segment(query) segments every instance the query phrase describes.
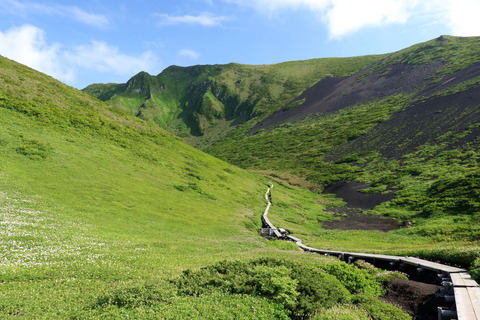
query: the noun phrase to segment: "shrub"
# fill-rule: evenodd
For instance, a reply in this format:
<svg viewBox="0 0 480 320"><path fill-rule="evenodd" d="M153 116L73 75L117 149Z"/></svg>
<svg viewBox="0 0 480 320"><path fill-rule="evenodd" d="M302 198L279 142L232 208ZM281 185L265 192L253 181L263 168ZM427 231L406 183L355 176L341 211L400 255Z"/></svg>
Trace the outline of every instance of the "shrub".
<svg viewBox="0 0 480 320"><path fill-rule="evenodd" d="M378 281L366 270L359 269L353 266L349 265L345 263L337 263L333 264L329 264L322 266L328 273L333 275L353 294L364 293L368 293L377 296L382 294L383 290L379 281Z"/></svg>
<svg viewBox="0 0 480 320"><path fill-rule="evenodd" d="M476 212L480 211L480 170L475 171L460 177L448 177L435 181L427 191L427 195L430 200L426 206L426 210L431 211L439 210L454 214L473 214Z"/></svg>
<svg viewBox="0 0 480 320"><path fill-rule="evenodd" d="M264 297L283 306L294 318L302 318L314 315L322 308L328 308L348 301L350 297L349 293L341 283L333 276L326 273L322 270L296 263L271 259L260 259L247 262L238 262L224 261L211 266L205 267L197 271L185 270L180 278L173 280L182 295L200 296L216 290L221 290L233 294L247 294Z"/></svg>
<svg viewBox="0 0 480 320"><path fill-rule="evenodd" d="M51 152L51 147L47 144L37 139L23 139L23 144L15 149L20 154L24 155L33 160L38 160L45 159Z"/></svg>
<svg viewBox="0 0 480 320"><path fill-rule="evenodd" d="M374 296L367 294L359 294L354 297L353 303L366 310L369 316L373 320L410 320L412 317L406 314L399 308L391 304L383 302L379 300Z"/></svg>
<svg viewBox="0 0 480 320"><path fill-rule="evenodd" d="M296 305L293 311L294 316L301 318L306 315L312 316L316 314L320 309L333 307L335 305L341 303L345 303L349 301L350 297L349 293L338 279L320 269L298 266L300 267L294 269L293 276L299 281L298 290L300 295Z"/></svg>
<svg viewBox="0 0 480 320"><path fill-rule="evenodd" d="M93 309L102 308L107 308L112 306L130 309L137 308L143 306L151 306L158 303L170 301L173 294L173 288L164 285L161 287L158 285L148 284L142 286L122 288L109 293L104 294L96 298L92 306Z"/></svg>
<svg viewBox="0 0 480 320"><path fill-rule="evenodd" d="M473 279L480 283L480 257L479 257L475 259L470 269L470 273Z"/></svg>
<svg viewBox="0 0 480 320"><path fill-rule="evenodd" d="M281 266L274 268L262 265L257 265L250 270L252 278L250 281L251 284L260 295L269 297L274 301L284 305L289 308L294 307L299 293L297 290L298 281L296 279L292 279L291 274L291 270L284 266Z"/></svg>

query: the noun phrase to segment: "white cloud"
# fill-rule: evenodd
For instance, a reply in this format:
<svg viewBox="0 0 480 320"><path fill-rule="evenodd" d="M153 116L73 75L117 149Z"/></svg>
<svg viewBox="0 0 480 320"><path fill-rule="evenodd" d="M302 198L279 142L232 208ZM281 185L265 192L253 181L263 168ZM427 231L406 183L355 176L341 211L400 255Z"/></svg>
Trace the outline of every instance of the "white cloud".
<svg viewBox="0 0 480 320"><path fill-rule="evenodd" d="M92 41L88 44L75 47L71 52L66 53L66 59L70 64L92 70L113 73L117 75L127 75L139 72L139 70L148 71L154 70L158 62L156 57L152 51L146 51L136 56L124 54L116 47L102 41Z"/></svg>
<svg viewBox="0 0 480 320"><path fill-rule="evenodd" d="M178 54L181 56L193 59L195 60L199 58L201 54L193 50L187 49L181 49Z"/></svg>
<svg viewBox="0 0 480 320"><path fill-rule="evenodd" d="M197 25L209 27L221 25L222 22L230 20L230 18L225 16L215 16L213 13L205 12L195 16L191 15L176 16L165 14L155 14L160 20L158 25L175 25L182 24Z"/></svg>
<svg viewBox="0 0 480 320"><path fill-rule="evenodd" d="M360 1L338 0L332 2L332 6L323 14L328 26L331 38L340 38L366 27L379 26L383 26L395 23L401 24L406 23L410 15L409 10L411 4L409 1L389 0L364 0Z"/></svg>
<svg viewBox="0 0 480 320"><path fill-rule="evenodd" d="M77 7L60 6L57 9L60 14L65 16L69 16L73 19L79 22L89 25L101 28L107 27L110 23L109 19L105 15L99 14L89 13Z"/></svg>
<svg viewBox="0 0 480 320"><path fill-rule="evenodd" d="M37 27L30 25L24 25L24 26L12 28L4 32L0 32L0 54L6 57L26 65L37 70L50 75L60 80L69 82L74 80L74 73L72 68L62 65L61 60L61 46L58 44L48 44L45 39L45 32Z"/></svg>
<svg viewBox="0 0 480 320"><path fill-rule="evenodd" d="M90 13L75 6L53 5L48 5L37 2L20 2L16 0L0 0L0 9L4 12L16 15L31 15L35 14L46 15L55 15L74 20L78 22L96 27L103 28L108 27L110 24L108 17L102 14Z"/></svg>
<svg viewBox="0 0 480 320"><path fill-rule="evenodd" d="M394 24L406 24L413 16L421 17L425 24L432 22L446 26L450 29L452 35L463 36L480 35L480 20L478 16L480 9L480 0L431 0L427 1L419 0L300 0L223 0L223 2L236 4L240 6L253 8L263 14L270 16L293 10L307 10L317 15L322 23L326 24L330 37L338 39L354 33L366 27L379 27Z"/></svg>
<svg viewBox="0 0 480 320"><path fill-rule="evenodd" d="M462 36L480 36L480 20L478 16L480 12L480 0L463 0L461 1L451 1L449 7L447 19L448 23L453 35Z"/></svg>
<svg viewBox="0 0 480 320"><path fill-rule="evenodd" d="M127 76L134 74L141 70L153 72L158 70L158 59L152 51L147 51L134 55L129 55L121 52L120 49L105 42L95 41L69 49L67 49L56 43L51 44L47 43L45 32L41 29L31 25L12 28L0 33L0 54L51 76L57 79L71 84L75 83L77 74L84 70Z"/></svg>
<svg viewBox="0 0 480 320"><path fill-rule="evenodd" d="M270 15L275 14L283 10L296 10L302 8L318 12L322 12L331 4L332 0L223 0L224 2L229 3L234 3L241 6L252 7L261 12Z"/></svg>

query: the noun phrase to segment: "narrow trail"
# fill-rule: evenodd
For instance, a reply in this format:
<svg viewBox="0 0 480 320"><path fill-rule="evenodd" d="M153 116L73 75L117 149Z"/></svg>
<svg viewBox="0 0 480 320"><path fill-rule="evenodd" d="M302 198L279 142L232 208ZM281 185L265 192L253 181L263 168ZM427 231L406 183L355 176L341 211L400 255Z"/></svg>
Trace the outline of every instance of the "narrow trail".
<svg viewBox="0 0 480 320"><path fill-rule="evenodd" d="M338 257L339 259L351 264L357 259L361 259L371 263L376 266L385 269L389 269L400 270L410 275L414 275L422 282L431 283L436 281L441 283L437 295L442 297L442 305L438 307L438 319L476 320L480 320L480 287L476 281L474 281L465 269L445 265L413 257L405 257L389 255L350 252L344 251L326 250L309 247L302 243L302 240L286 233L284 229L275 227L269 220L268 215L270 209L272 205L271 196L271 192L273 185L272 183L267 189L265 196L267 206L262 216L262 234L266 236L295 242L299 248L307 252Z"/></svg>

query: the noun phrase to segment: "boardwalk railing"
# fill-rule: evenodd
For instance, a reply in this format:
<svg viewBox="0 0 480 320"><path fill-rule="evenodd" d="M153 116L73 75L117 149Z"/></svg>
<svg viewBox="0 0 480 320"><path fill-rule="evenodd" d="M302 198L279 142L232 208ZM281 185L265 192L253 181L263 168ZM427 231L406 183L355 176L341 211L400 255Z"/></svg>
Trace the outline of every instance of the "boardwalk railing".
<svg viewBox="0 0 480 320"><path fill-rule="evenodd" d="M445 299L445 307L438 307L438 319L476 320L480 320L480 286L471 277L465 269L454 267L433 262L413 257L405 257L389 255L374 254L329 250L325 250L309 247L303 244L302 240L287 234L283 229L275 227L268 218L268 214L269 210L272 205L271 196L271 190L274 185L270 185L265 195L267 206L262 216L262 234L281 239L293 241L299 247L305 251L324 255L335 256L344 261L350 263L357 259L367 260L376 266L405 271L422 275L426 278L438 275L439 280L441 284L438 294Z"/></svg>

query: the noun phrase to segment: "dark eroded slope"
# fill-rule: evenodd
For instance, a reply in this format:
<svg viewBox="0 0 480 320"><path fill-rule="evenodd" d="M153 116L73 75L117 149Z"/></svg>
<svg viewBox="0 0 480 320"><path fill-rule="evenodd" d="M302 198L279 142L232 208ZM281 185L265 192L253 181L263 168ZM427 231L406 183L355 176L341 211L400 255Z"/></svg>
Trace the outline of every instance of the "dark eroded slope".
<svg viewBox="0 0 480 320"><path fill-rule="evenodd" d="M368 102L375 99L379 99L400 93L410 92L418 88L425 87L429 79L442 66L442 62L435 62L420 66L404 64L395 64L380 68L376 68L374 65L351 76L335 78L330 77L323 79L307 90L290 103L304 100L304 102L296 108L288 109L288 105L281 110L274 113L252 128L250 131L252 133L260 129L269 127L288 122L294 122L313 114L323 114L335 112L347 107Z"/></svg>

